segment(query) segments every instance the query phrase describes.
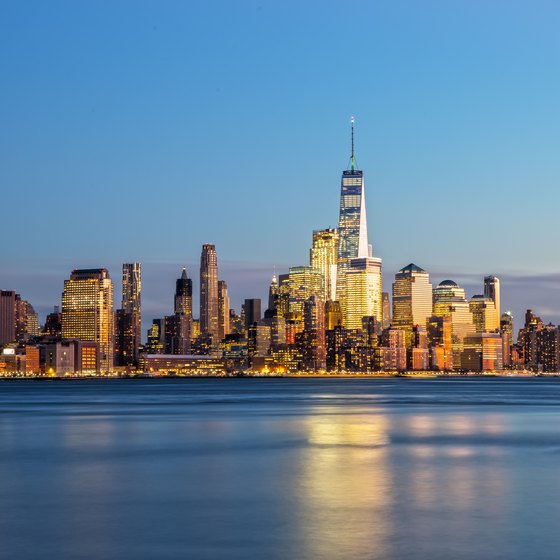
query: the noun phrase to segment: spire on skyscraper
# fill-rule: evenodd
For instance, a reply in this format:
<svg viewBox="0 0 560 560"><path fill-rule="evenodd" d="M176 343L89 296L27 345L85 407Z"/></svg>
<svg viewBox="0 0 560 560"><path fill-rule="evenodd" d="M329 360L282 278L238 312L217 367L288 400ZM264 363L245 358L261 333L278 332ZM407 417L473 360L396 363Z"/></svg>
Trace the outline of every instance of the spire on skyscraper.
<svg viewBox="0 0 560 560"><path fill-rule="evenodd" d="M353 115L351 118L351 160L350 158L351 171L355 171L355 165L354 144L354 125L355 119Z"/></svg>
<svg viewBox="0 0 560 560"><path fill-rule="evenodd" d="M181 278L182 280L186 280L188 278L187 275L186 268L184 267L183 266Z"/></svg>

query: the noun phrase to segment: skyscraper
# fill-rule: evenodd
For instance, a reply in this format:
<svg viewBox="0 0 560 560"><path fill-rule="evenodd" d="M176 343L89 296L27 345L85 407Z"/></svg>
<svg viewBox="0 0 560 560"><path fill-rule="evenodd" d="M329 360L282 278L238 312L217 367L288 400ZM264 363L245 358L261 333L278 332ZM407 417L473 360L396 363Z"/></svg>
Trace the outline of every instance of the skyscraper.
<svg viewBox="0 0 560 560"><path fill-rule="evenodd" d="M174 314L170 316L165 317L163 328L164 338L164 351L168 354L184 355L189 353L191 348L191 340L193 327L192 310L192 281L187 275L186 268L182 269L181 277L176 280L176 287L174 297Z"/></svg>
<svg viewBox="0 0 560 560"><path fill-rule="evenodd" d="M324 288L323 283L323 277L320 271L309 266L297 266L289 268L289 309L290 313L294 313L302 317L303 313L304 302L313 294L323 301Z"/></svg>
<svg viewBox="0 0 560 560"><path fill-rule="evenodd" d="M228 293L227 283L223 280L218 281L218 296L219 318L219 339L220 341L224 339L226 335L230 334L230 299Z"/></svg>
<svg viewBox="0 0 560 560"><path fill-rule="evenodd" d="M180 278L176 280L176 287L174 299L174 313L181 313L186 315L192 320L192 280L188 278L186 268L182 268L182 273Z"/></svg>
<svg viewBox="0 0 560 560"><path fill-rule="evenodd" d="M498 277L492 276L486 276L484 279L484 296L493 300L495 304L496 312L496 322L492 329L499 329L500 325L501 312L500 303L500 281Z"/></svg>
<svg viewBox="0 0 560 560"><path fill-rule="evenodd" d="M461 369L461 354L463 351L466 337L475 333L475 328L471 311L468 303L465 297L465 291L451 280L444 280L433 290L433 316L444 317L448 316L451 320L452 339L453 369Z"/></svg>
<svg viewBox="0 0 560 560"><path fill-rule="evenodd" d="M344 297L345 289L344 285L346 271L350 266L351 258L365 258L371 256L371 250L368 244L368 239L363 172L356 169L354 150L354 120L352 116L352 133L350 169L343 171L341 182L340 208L338 234L339 236L337 262L337 281L336 294L339 301Z"/></svg>
<svg viewBox="0 0 560 560"><path fill-rule="evenodd" d="M378 322L382 322L382 282L381 259L373 257L352 258L350 267L345 270L345 290L341 302L341 306L344 326L349 329L361 329L363 317L368 316L375 317Z"/></svg>
<svg viewBox="0 0 560 560"><path fill-rule="evenodd" d="M201 255L200 276L200 326L201 334L211 335L213 344L217 344L219 339L219 313L218 290L218 270L216 250L214 244L203 244Z"/></svg>
<svg viewBox="0 0 560 560"><path fill-rule="evenodd" d="M0 290L0 345L8 344L16 341L16 336L17 300L20 296L13 291L7 290Z"/></svg>
<svg viewBox="0 0 560 560"><path fill-rule="evenodd" d="M432 314L432 285L429 279L429 273L412 263L400 270L395 276L395 281L392 286L393 296L393 303L392 326L405 330L405 342L408 348L411 344L411 336L413 327L417 325L425 330L427 320Z"/></svg>
<svg viewBox="0 0 560 560"><path fill-rule="evenodd" d="M312 247L310 251L310 266L321 271L324 279L324 290L323 301L336 300L336 284L337 262L337 256L339 236L337 230L332 228L321 230L317 230L313 232Z"/></svg>
<svg viewBox="0 0 560 560"><path fill-rule="evenodd" d="M69 280L64 281L64 290L62 296L62 334L64 338L74 338L84 341L93 341L99 344L101 371L111 371L113 365L114 335L113 299L113 283L107 269L91 269L73 270Z"/></svg>
<svg viewBox="0 0 560 560"><path fill-rule="evenodd" d="M122 273L122 302L123 328L121 340L122 340L122 365L134 365L138 363L138 354L141 341L141 264L136 262L123 264Z"/></svg>
<svg viewBox="0 0 560 560"><path fill-rule="evenodd" d="M260 322L262 317L261 310L261 298L251 299L245 299L244 303L245 321L245 329L248 329L256 323Z"/></svg>

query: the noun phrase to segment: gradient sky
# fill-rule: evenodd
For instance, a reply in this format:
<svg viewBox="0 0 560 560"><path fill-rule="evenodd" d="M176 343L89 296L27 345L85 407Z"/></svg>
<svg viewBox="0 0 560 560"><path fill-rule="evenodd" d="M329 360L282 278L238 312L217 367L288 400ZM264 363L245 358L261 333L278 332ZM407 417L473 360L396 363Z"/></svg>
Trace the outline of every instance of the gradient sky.
<svg viewBox="0 0 560 560"><path fill-rule="evenodd" d="M370 241L384 262L384 289L389 290L396 270L412 261L429 271L434 283L450 277L466 287L469 295L480 292L484 274L501 276L503 307L513 309L518 327L525 308L531 307L545 319L560 323L560 297L557 229L560 200L560 75L559 2L548 1L274 1L32 2L0 1L0 123L1 247L0 288L17 290L43 315L60 300L63 283L73 267L108 267L115 281L118 307L121 263L136 260L143 262L145 328L152 317L171 312L174 281L185 263L198 291L198 262L202 243L216 243L221 275L228 282L235 307L246 297L264 297L272 270L307 263L312 230L337 225L340 174L349 162L349 115L356 114L357 163L365 174Z"/></svg>

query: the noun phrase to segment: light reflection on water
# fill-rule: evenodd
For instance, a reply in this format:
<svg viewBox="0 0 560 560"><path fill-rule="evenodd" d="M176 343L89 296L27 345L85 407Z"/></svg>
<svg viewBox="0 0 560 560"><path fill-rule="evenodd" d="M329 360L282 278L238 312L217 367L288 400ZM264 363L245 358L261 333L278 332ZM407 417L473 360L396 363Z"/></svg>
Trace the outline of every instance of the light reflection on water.
<svg viewBox="0 0 560 560"><path fill-rule="evenodd" d="M211 380L202 382L104 384L0 385L0 541L4 558L61 558L289 558L306 559L389 558L469 559L490 558L557 558L560 509L558 403L550 397L560 384L499 384L501 401L491 405L495 383L396 383L346 380L343 384L332 381ZM462 391L473 396L468 404L457 404ZM422 404L413 401L417 386L422 388Z"/></svg>

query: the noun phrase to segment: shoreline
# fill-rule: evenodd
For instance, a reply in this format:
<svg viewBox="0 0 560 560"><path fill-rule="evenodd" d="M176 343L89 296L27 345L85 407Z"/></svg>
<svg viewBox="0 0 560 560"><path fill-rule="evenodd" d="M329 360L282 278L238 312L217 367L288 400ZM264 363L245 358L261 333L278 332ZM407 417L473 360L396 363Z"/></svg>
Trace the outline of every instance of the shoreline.
<svg viewBox="0 0 560 560"><path fill-rule="evenodd" d="M474 378L504 378L509 379L513 378L520 379L544 377L551 378L560 377L560 372L542 373L512 370L505 372L431 372L427 371L419 372L398 372L332 373L287 373L271 375L244 373L233 375L190 375L146 374L140 373L136 374L80 375L51 376L45 375L0 375L0 381L42 380L55 381L114 380L135 380L196 379L390 379L394 378L407 379L451 379Z"/></svg>

